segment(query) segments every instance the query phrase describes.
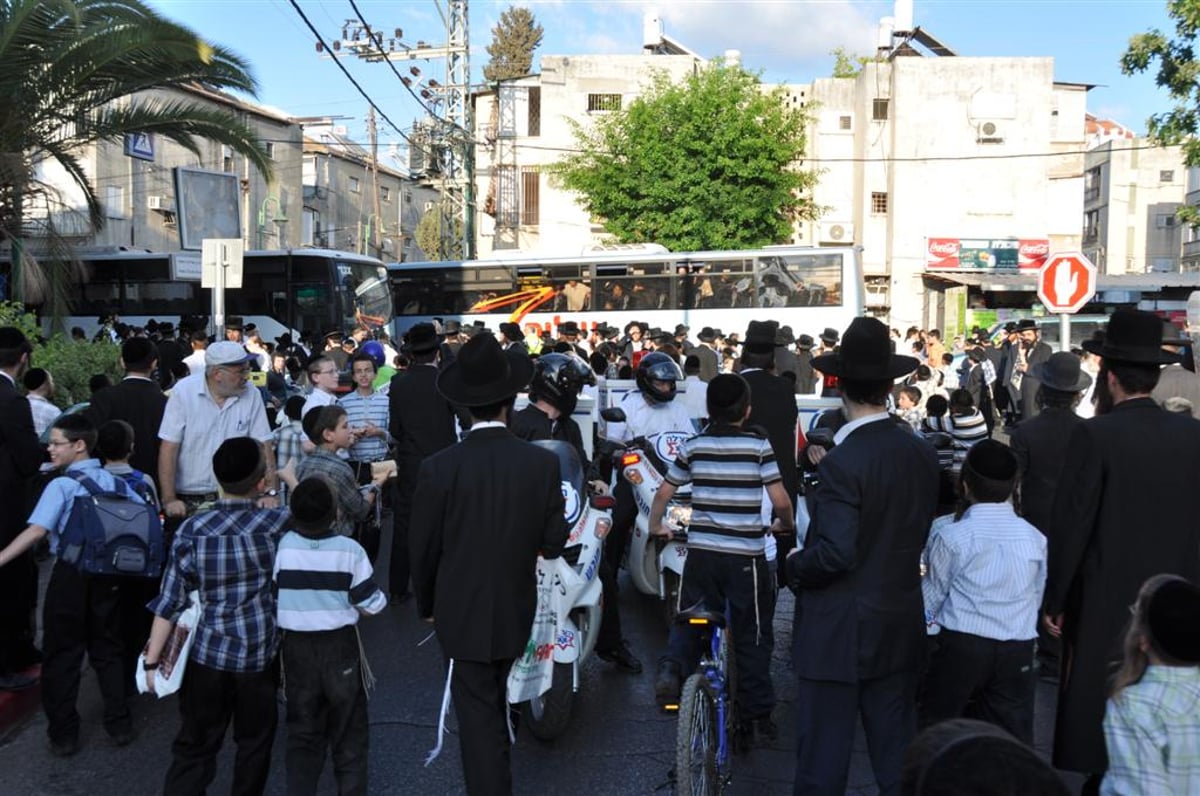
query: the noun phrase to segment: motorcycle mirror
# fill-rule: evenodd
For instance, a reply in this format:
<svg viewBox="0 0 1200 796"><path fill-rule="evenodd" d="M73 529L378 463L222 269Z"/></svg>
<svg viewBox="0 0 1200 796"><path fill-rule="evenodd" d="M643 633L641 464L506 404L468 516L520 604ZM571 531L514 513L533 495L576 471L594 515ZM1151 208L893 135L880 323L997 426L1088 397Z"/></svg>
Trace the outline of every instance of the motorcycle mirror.
<svg viewBox="0 0 1200 796"><path fill-rule="evenodd" d="M834 443L834 434L831 430L823 428L811 430L807 435L807 440L809 444L816 444L825 447L832 447Z"/></svg>
<svg viewBox="0 0 1200 796"><path fill-rule="evenodd" d="M611 407L601 410L600 414L603 419L608 422L619 423L624 423L626 420L626 416L623 410L618 407Z"/></svg>

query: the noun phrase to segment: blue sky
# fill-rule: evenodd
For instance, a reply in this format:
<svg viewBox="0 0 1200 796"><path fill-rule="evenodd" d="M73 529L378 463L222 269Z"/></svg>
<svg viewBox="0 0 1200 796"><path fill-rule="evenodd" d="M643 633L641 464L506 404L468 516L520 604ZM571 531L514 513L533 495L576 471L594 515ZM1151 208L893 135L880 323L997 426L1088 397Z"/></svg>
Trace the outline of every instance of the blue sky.
<svg viewBox="0 0 1200 796"><path fill-rule="evenodd" d="M892 3L866 0L664 0L654 3L613 0L537 0L521 3L531 8L546 31L540 54L639 53L642 46L642 14L649 8L658 9L667 34L705 56L721 55L727 49L741 50L744 64L770 82L804 82L830 74L833 58L827 53L837 45L865 55L873 50L878 19L892 13ZM1127 77L1120 73L1119 59L1131 35L1155 26L1171 33L1165 0L915 0L914 21L963 56L1053 56L1057 81L1097 84L1089 95L1089 111L1143 132L1147 116L1167 109L1167 100L1150 75ZM295 116L341 115L352 137L364 139L366 104L332 62L317 55L313 38L288 0L150 0L161 12L248 58L260 83L259 101ZM403 29L405 42L443 43L444 29L434 0L355 0L364 16L377 30ZM348 58L342 60L390 119L406 131L423 112L387 66ZM471 0L470 13L473 73L477 80L495 22L510 2ZM339 37L343 21L354 16L349 0L297 0L327 42ZM417 62L424 74L444 81L444 64ZM384 146L399 141L399 135L381 121L379 138Z"/></svg>

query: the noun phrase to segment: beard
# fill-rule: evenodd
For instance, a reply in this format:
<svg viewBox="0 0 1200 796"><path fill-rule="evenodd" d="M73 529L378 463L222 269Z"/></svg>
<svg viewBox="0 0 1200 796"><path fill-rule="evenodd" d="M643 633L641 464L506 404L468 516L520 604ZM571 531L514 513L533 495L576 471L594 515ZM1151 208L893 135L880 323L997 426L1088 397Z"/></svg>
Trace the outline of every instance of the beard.
<svg viewBox="0 0 1200 796"><path fill-rule="evenodd" d="M1095 378L1095 386L1092 399L1096 416L1104 415L1112 411L1114 404L1114 400L1108 385L1108 367L1102 360Z"/></svg>

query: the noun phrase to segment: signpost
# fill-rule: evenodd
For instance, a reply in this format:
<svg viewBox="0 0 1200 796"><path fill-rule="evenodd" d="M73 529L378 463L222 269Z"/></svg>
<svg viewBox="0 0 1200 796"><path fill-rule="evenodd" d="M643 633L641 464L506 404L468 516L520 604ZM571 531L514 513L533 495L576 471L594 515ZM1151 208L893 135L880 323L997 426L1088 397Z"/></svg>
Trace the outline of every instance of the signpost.
<svg viewBox="0 0 1200 796"><path fill-rule="evenodd" d="M202 242L201 263L201 287L212 289L212 322L218 341L224 337L225 314L225 288L239 289L242 285L243 263L243 242L240 238L228 239L205 238Z"/></svg>
<svg viewBox="0 0 1200 796"><path fill-rule="evenodd" d="M1097 269L1086 256L1079 252L1051 253L1038 273L1038 297L1048 311L1059 314L1060 320L1060 350L1070 351L1070 316L1077 312L1093 298L1096 291Z"/></svg>

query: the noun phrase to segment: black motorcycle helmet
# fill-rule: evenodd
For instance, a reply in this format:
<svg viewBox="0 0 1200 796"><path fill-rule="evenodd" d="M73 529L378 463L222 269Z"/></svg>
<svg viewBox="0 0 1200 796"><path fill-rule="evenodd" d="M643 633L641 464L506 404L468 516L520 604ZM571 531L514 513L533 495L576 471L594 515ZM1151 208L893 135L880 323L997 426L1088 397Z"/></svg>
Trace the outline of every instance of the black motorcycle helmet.
<svg viewBox="0 0 1200 796"><path fill-rule="evenodd" d="M551 353L538 357L534 362L534 370L529 390L531 400L541 399L555 408L564 415L569 415L574 412L580 391L585 384L592 385L596 383L595 374L587 363L575 354Z"/></svg>
<svg viewBox="0 0 1200 796"><path fill-rule="evenodd" d="M640 361L636 370L635 379L637 386L646 398L655 402L664 403L672 401L676 394L676 383L685 379L677 362L666 354L659 352L653 352L644 356ZM655 381L670 382L670 389L664 393L654 386Z"/></svg>

